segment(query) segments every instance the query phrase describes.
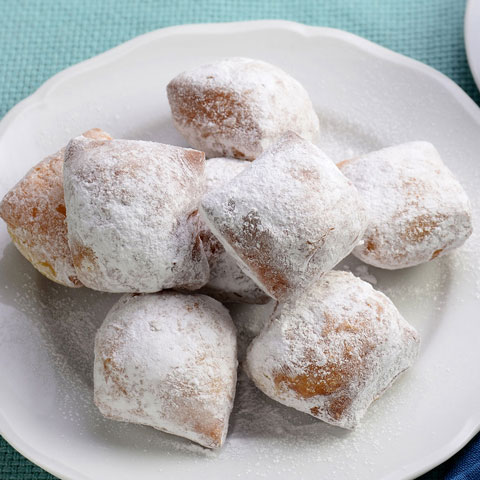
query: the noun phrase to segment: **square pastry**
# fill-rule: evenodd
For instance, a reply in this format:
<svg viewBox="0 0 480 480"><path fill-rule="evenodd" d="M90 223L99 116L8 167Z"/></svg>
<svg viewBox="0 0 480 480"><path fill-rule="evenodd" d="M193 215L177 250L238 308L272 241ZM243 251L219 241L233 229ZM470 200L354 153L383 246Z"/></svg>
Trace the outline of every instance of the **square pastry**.
<svg viewBox="0 0 480 480"><path fill-rule="evenodd" d="M203 198L201 212L209 227L220 240L228 253L235 257L242 269L266 292L277 300L282 301L306 288L350 253L362 237L366 221L363 203L353 184L342 174L331 160L316 146L292 132L288 132L248 167L228 183L207 193Z"/></svg>

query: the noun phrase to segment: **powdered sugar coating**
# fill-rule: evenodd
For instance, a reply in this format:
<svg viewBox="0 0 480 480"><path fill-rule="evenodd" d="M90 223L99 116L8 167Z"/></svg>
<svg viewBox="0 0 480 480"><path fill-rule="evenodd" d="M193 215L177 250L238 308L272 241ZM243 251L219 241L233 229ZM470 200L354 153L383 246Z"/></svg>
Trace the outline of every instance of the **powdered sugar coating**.
<svg viewBox="0 0 480 480"><path fill-rule="evenodd" d="M206 161L205 169L206 185L206 192L222 186L231 180L236 176L241 173L244 169L250 165L250 162L243 160L224 157L219 157L215 158L211 158Z"/></svg>
<svg viewBox="0 0 480 480"><path fill-rule="evenodd" d="M175 287L192 289L199 288L208 280L208 264L199 236L197 207L204 189L204 155L200 152L152 142L126 140L98 141L78 137L70 142L65 154L64 181L69 243L78 277L86 286L98 290L112 292L153 292Z"/></svg>
<svg viewBox="0 0 480 480"><path fill-rule="evenodd" d="M257 157L286 131L291 130L312 141L316 140L319 130L319 121L307 92L300 83L281 69L265 62L246 58L235 57L228 58L181 73L168 84L167 92L175 126L193 147L205 152L208 157L223 156L253 160Z"/></svg>
<svg viewBox="0 0 480 480"><path fill-rule="evenodd" d="M275 312L272 318L248 349L246 365L247 372L257 386L267 395L275 400L334 425L351 429L357 425L371 403L385 391L400 373L411 366L418 353L419 341L417 333L403 318L390 300L367 283L346 272L332 271L324 276L321 281L294 301L287 302L279 312Z"/></svg>
<svg viewBox="0 0 480 480"><path fill-rule="evenodd" d="M290 131L245 170L224 186L206 194L202 201L201 212L209 227L221 241L227 252L233 255L243 270L268 294L281 301L306 289L352 250L363 234L366 220L362 201L354 186L341 173L332 161L314 145Z"/></svg>
<svg viewBox="0 0 480 480"><path fill-rule="evenodd" d="M108 314L95 338L94 388L95 402L102 414L112 419L148 425L166 432L185 437L209 448L219 448L225 440L235 392L237 364L235 327L227 310L218 302L204 295L185 295L173 292L162 292L148 295L128 294L121 297Z"/></svg>
<svg viewBox="0 0 480 480"><path fill-rule="evenodd" d="M63 166L65 149L63 148L54 154L47 157L35 166L7 193L0 204L0 217L4 219L7 224L8 231L14 244L26 259L40 272L54 282L70 287L82 287L81 283L77 277L67 239L67 227L65 219L66 214L63 185ZM87 138L110 140L111 136L99 129L92 129L82 134Z"/></svg>
<svg viewBox="0 0 480 480"><path fill-rule="evenodd" d="M209 261L210 275L208 283L203 287L202 291L223 302L234 302L260 304L268 302L270 297L263 292L249 277L244 274L232 256L227 253L217 238L209 230L205 225L201 237ZM211 158L206 163L206 192L221 187L245 169L251 163L243 160L224 158Z"/></svg>
<svg viewBox="0 0 480 480"><path fill-rule="evenodd" d="M464 190L451 172L442 161L438 152L433 145L427 142L410 142L377 151L340 163L339 168L357 187L368 209L369 225L365 232L363 244L354 249L353 254L366 263L382 268L395 269L417 265L441 256L462 245L472 233L471 205Z"/></svg>

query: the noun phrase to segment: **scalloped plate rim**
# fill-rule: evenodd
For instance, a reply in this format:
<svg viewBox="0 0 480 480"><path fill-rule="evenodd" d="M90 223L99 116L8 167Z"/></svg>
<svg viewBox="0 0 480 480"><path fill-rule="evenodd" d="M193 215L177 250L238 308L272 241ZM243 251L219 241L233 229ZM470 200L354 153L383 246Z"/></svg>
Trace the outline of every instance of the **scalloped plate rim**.
<svg viewBox="0 0 480 480"><path fill-rule="evenodd" d="M55 93L55 88L75 76L112 62L131 51L149 43L153 39L166 38L173 35L184 34L225 34L270 29L284 29L310 37L320 36L341 39L372 55L417 71L443 86L446 91L454 98L480 127L480 110L473 100L454 82L445 75L429 66L356 35L339 29L327 27L310 26L295 22L282 20L255 20L235 22L187 24L167 27L152 31L134 38L100 54L60 71L45 82L32 94L13 107L0 122L0 142L11 124L29 109L47 101L49 96ZM397 479L400 472L404 479L414 478L428 471L448 459L466 445L480 429L480 411L476 416L474 411L455 437L440 449L433 452L425 462L412 462L386 476L383 480ZM26 441L17 436L0 409L0 435L20 453L34 463L57 477L69 480L93 480L56 459L48 457L38 451Z"/></svg>

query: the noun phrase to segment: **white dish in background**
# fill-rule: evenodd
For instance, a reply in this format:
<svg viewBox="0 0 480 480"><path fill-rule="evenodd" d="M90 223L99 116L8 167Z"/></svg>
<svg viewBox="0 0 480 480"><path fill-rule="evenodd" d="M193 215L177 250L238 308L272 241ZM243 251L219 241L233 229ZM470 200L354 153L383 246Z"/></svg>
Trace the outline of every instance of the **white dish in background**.
<svg viewBox="0 0 480 480"><path fill-rule="evenodd" d="M470 68L478 89L480 89L480 0L468 0L466 8L464 26L464 34L467 57Z"/></svg>
<svg viewBox="0 0 480 480"><path fill-rule="evenodd" d="M480 429L480 349L479 238L477 232L460 251L419 267L391 272L370 268L368 273L377 279L377 287L389 295L407 319L418 329L424 339L418 363L372 406L356 432L342 431L267 399L242 377L226 445L220 452L209 452L184 440L145 427L109 421L101 417L92 400L93 336L116 295L62 288L42 277L14 250L3 223L0 227L0 365L0 430L4 437L25 456L63 479L129 479L174 478L178 479L265 478L407 479L427 471L456 452ZM446 77L424 65L345 32L278 21L182 26L152 32L58 74L14 109L0 123L0 195L4 194L32 165L67 142L73 136L92 127L102 127L116 137L147 139L186 145L171 123L164 86L176 73L219 57L239 55L259 58L277 64L302 82L310 93L321 120L323 135L320 145L337 160L384 146L412 140L431 140L468 191L474 205L476 233L480 200L478 156L480 149L480 111L461 89ZM253 320L248 307L236 308L237 322ZM366 274L359 261L347 260L352 270Z"/></svg>

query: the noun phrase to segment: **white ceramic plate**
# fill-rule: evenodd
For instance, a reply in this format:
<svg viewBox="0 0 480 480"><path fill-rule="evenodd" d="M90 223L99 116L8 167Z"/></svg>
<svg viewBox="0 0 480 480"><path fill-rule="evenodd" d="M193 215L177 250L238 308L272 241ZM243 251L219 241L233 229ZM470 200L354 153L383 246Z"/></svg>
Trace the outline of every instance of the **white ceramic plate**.
<svg viewBox="0 0 480 480"><path fill-rule="evenodd" d="M456 253L412 269L390 272L369 268L380 289L388 293L406 318L420 331L424 341L418 363L370 408L361 427L353 433L340 430L266 399L242 376L226 445L221 452L209 452L186 441L148 428L104 420L92 403L92 347L96 328L117 296L59 287L40 276L15 250L2 223L0 230L0 366L0 429L5 438L25 456L64 479L129 479L174 478L178 479L265 478L405 479L414 477L448 458L471 438L480 427L480 321L479 238L474 236ZM452 81L428 67L345 32L276 21L186 26L155 31L60 73L45 84L35 94L13 109L0 124L0 194L4 194L32 165L67 142L73 136L96 125L118 137L156 140L171 143L186 144L172 126L165 91L166 83L180 71L219 57L239 55L264 59L280 66L300 80L310 93L322 124L321 146L337 160L388 145L416 139L432 141L465 186L473 201L478 232L479 192L480 110ZM246 322L248 330L254 316L261 315L255 309L236 308L237 323ZM349 260L345 263L358 273L357 262Z"/></svg>
<svg viewBox="0 0 480 480"><path fill-rule="evenodd" d="M465 44L468 61L473 76L477 86L480 90L480 0L469 0L467 4L465 16L464 29Z"/></svg>

